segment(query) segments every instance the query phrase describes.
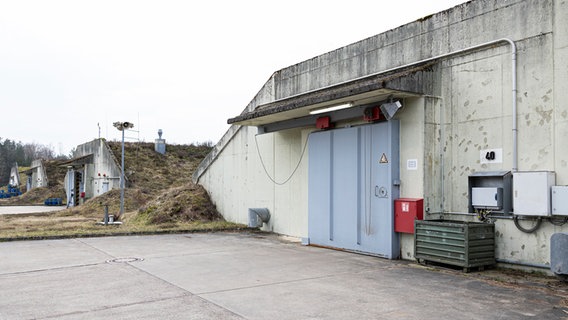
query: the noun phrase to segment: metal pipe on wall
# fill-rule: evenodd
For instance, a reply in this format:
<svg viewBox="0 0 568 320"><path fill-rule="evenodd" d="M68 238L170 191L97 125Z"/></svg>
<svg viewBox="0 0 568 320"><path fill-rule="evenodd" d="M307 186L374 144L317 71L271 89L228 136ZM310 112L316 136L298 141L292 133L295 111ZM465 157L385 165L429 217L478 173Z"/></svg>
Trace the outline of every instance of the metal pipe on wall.
<svg viewBox="0 0 568 320"><path fill-rule="evenodd" d="M516 56L516 48L515 44L512 40L508 39L502 39L509 43L511 47L512 63L512 119L513 143L513 161L512 170L513 172L518 171L518 147L517 143L518 139L517 134L518 134L517 121L517 79Z"/></svg>
<svg viewBox="0 0 568 320"><path fill-rule="evenodd" d="M357 81L395 71L442 59L487 47L501 43L508 43L511 47L511 55L512 91L512 116L513 120L512 124L513 138L513 156L512 171L518 171L517 121L517 103L516 99L517 89L516 47L514 41L508 38L502 38L472 46L466 48L443 54L388 69L360 77L315 89L292 95L279 99L274 100L269 104L282 101L307 94L312 93Z"/></svg>
<svg viewBox="0 0 568 320"><path fill-rule="evenodd" d="M550 265L531 263L519 261L515 261L506 259L496 258L496 261L499 263L504 263L508 264L517 265L528 267L546 269L550 269Z"/></svg>
<svg viewBox="0 0 568 320"><path fill-rule="evenodd" d="M431 98L440 100L440 116L439 114L440 129L439 156L440 162L440 211L444 213L445 187L444 175L445 165L444 155L443 157L445 142L446 144L445 137L445 118L444 114L445 112L444 107L445 103L444 102L444 98L440 96L429 95L425 95L426 98Z"/></svg>

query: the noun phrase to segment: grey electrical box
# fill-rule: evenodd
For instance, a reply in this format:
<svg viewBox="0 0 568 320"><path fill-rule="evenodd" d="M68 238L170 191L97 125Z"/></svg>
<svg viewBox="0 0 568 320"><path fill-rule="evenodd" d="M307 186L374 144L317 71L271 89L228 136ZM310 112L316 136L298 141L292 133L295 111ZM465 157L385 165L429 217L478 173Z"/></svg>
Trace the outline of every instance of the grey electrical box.
<svg viewBox="0 0 568 320"><path fill-rule="evenodd" d="M549 216L551 213L551 188L555 183L555 173L548 171L532 171L530 172L515 172L513 176L513 195L514 215L540 216Z"/></svg>
<svg viewBox="0 0 568 320"><path fill-rule="evenodd" d="M552 208L552 215L568 216L568 186L552 186L552 196L551 200Z"/></svg>
<svg viewBox="0 0 568 320"><path fill-rule="evenodd" d="M471 194L471 200L473 208L476 209L501 210L503 201L503 188L489 187L472 187Z"/></svg>
<svg viewBox="0 0 568 320"><path fill-rule="evenodd" d="M481 209L486 210L490 210L494 213L505 214L512 214L512 175L510 171L490 171L488 172L475 172L468 177L468 187L469 201L468 206L471 213Z"/></svg>
<svg viewBox="0 0 568 320"><path fill-rule="evenodd" d="M551 271L557 275L568 275L568 233L555 233L551 236L550 243L550 267Z"/></svg>

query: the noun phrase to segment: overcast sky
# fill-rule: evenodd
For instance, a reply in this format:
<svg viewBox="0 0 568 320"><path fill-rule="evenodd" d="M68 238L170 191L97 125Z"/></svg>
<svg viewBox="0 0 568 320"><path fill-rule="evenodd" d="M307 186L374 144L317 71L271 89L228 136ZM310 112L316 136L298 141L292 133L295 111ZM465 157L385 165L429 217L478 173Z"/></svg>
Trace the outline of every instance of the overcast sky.
<svg viewBox="0 0 568 320"><path fill-rule="evenodd" d="M279 1L233 0L203 1L143 0L121 1L0 0L0 138L52 146L55 152L67 155L73 147L96 138L100 135L110 140L120 140L120 132L111 125L116 121L131 121L139 132L129 132L126 137L152 142L157 136L158 129L162 129L167 143L217 142L228 128L226 120L239 114L275 71L465 2L465 0L368 0L293 0Z"/></svg>

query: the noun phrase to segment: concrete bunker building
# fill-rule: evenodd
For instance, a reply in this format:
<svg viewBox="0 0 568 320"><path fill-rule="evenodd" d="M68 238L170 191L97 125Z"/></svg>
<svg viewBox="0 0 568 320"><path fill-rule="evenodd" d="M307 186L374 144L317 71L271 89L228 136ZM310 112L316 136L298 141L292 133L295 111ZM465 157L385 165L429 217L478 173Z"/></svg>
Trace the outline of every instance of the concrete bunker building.
<svg viewBox="0 0 568 320"><path fill-rule="evenodd" d="M565 208L552 212L550 188L568 184L568 149L564 147L568 130L568 10L568 3L560 0L474 0L296 64L274 73L241 114L227 120L232 125L195 172L193 179L205 187L218 209L228 221L247 223L249 208L267 208L271 216L262 229L302 238L306 242L368 253L389 258L414 259L414 235L394 232L393 203L398 198L423 198L425 219L476 220L480 211L495 220L495 256L499 262L540 267L550 266L550 239L553 234L568 231ZM525 226L540 224L538 229L528 233L518 229L513 217L527 218L518 222Z"/></svg>
<svg viewBox="0 0 568 320"><path fill-rule="evenodd" d="M16 187L19 188L20 186L20 175L19 168L17 163L15 163L15 165L11 167L10 173L8 186L12 187Z"/></svg>
<svg viewBox="0 0 568 320"><path fill-rule="evenodd" d="M45 166L42 159L37 159L33 160L29 169L24 171L27 177L26 182L26 190L28 191L35 188L42 187L48 187L48 179Z"/></svg>
<svg viewBox="0 0 568 320"><path fill-rule="evenodd" d="M111 190L120 188L120 181L121 171L118 162L107 143L104 139L100 138L77 146L73 155L73 159L62 163L61 166L67 167L67 171L64 184L66 192L68 206L73 206L78 205L84 200L99 196Z"/></svg>

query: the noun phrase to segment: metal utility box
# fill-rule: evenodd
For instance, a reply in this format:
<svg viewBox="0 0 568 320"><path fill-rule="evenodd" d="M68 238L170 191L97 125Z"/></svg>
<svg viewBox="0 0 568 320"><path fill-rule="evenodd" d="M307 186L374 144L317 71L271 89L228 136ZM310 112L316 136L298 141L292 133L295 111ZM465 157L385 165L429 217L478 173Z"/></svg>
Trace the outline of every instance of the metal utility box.
<svg viewBox="0 0 568 320"><path fill-rule="evenodd" d="M552 210L552 215L568 216L568 186L552 186L552 196L551 200Z"/></svg>
<svg viewBox="0 0 568 320"><path fill-rule="evenodd" d="M419 198L400 198L395 200L395 232L414 234L414 220L423 220L423 199Z"/></svg>
<svg viewBox="0 0 568 320"><path fill-rule="evenodd" d="M476 172L468 176L469 212L473 214L476 210L487 209L495 213L508 214L512 214L512 175L510 171L491 171L489 172Z"/></svg>
<svg viewBox="0 0 568 320"><path fill-rule="evenodd" d="M442 220L415 220L415 258L419 260L436 262L463 267L466 272L473 267L483 267L489 265L495 264L495 241L494 224L456 221Z"/></svg>
<svg viewBox="0 0 568 320"><path fill-rule="evenodd" d="M551 236L550 245L550 268L553 273L557 275L568 275L568 233L555 233Z"/></svg>
<svg viewBox="0 0 568 320"><path fill-rule="evenodd" d="M513 176L513 194L514 214L517 215L540 216L549 216L551 213L551 189L555 182L555 173L547 171L534 171L532 172L515 172Z"/></svg>
<svg viewBox="0 0 568 320"><path fill-rule="evenodd" d="M471 193L472 197L471 202L474 209L485 209L498 210L502 209L503 197L503 188L487 187L473 187Z"/></svg>

